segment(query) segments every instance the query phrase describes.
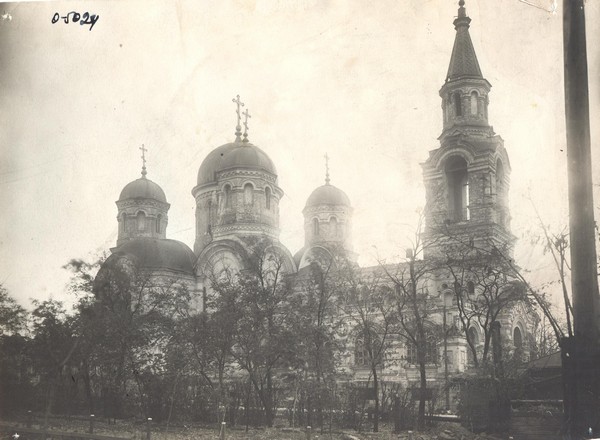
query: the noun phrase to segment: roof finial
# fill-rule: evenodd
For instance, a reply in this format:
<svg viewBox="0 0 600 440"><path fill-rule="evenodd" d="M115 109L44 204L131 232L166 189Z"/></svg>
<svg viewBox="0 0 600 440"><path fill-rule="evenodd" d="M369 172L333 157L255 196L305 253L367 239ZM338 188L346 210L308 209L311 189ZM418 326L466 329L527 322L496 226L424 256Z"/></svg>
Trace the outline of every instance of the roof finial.
<svg viewBox="0 0 600 440"><path fill-rule="evenodd" d="M326 172L326 176L325 180L327 186L328 185L330 184L329 167L329 157L327 153L326 152L324 156L325 160Z"/></svg>
<svg viewBox="0 0 600 440"><path fill-rule="evenodd" d="M248 109L246 109L244 113L241 113L245 116L244 127L244 131L243 135L244 137L243 142L249 142L248 139L248 129L249 131L248 123L248 119L252 117L251 116Z"/></svg>
<svg viewBox="0 0 600 440"><path fill-rule="evenodd" d="M464 5L465 5L465 1L463 0L459 0L459 6L458 13L458 17L466 17L466 11Z"/></svg>
<svg viewBox="0 0 600 440"><path fill-rule="evenodd" d="M143 143L142 146L142 147L138 148L142 151L142 156L141 156L143 164L141 175L142 173L142 178L146 178L147 171L146 170L146 162L145 153L147 150L144 145Z"/></svg>
<svg viewBox="0 0 600 440"><path fill-rule="evenodd" d="M237 122L235 136L236 134L236 142L241 142L241 118L240 107L244 107L244 103L240 101L240 95L237 95L235 99L234 97L231 101L237 104L236 115L237 113Z"/></svg>

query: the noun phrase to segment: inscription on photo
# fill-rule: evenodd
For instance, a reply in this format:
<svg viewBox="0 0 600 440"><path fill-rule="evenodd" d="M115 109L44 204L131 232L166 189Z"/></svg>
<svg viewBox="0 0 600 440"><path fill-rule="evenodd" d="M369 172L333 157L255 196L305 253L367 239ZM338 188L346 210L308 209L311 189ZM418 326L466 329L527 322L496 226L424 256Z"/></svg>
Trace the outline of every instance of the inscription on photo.
<svg viewBox="0 0 600 440"><path fill-rule="evenodd" d="M92 14L88 12L84 12L83 14L73 11L72 11L63 16L58 12L55 13L52 18L52 23L55 24L62 20L65 24L74 23L78 23L82 26L89 25L89 30L91 31L98 20L100 15Z"/></svg>

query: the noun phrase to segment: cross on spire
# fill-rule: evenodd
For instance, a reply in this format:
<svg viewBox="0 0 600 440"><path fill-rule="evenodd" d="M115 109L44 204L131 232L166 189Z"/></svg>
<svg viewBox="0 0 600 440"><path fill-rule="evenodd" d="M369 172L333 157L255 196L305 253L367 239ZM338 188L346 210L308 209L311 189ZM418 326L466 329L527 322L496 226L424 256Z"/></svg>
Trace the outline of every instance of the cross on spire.
<svg viewBox="0 0 600 440"><path fill-rule="evenodd" d="M248 109L246 109L245 112L241 113L245 116L244 127L244 135L243 133L244 138L243 140L244 142L248 142L248 129L249 131L248 123L248 119L252 117L251 116Z"/></svg>
<svg viewBox="0 0 600 440"><path fill-rule="evenodd" d="M327 153L325 153L324 158L325 158L326 176L325 181L327 186L328 185L330 184L329 167L329 157Z"/></svg>
<svg viewBox="0 0 600 440"><path fill-rule="evenodd" d="M235 131L236 137L236 142L240 142L241 140L241 117L240 108L244 106L244 103L240 101L240 96L239 94L235 96L237 97L232 99L232 102L236 103L237 107L236 110L237 118L236 133Z"/></svg>
<svg viewBox="0 0 600 440"><path fill-rule="evenodd" d="M139 150L142 151L142 157L141 155L143 165L141 175L142 173L142 178L146 178L145 177L147 173L146 168L146 163L145 152L148 151L145 147L143 143Z"/></svg>
<svg viewBox="0 0 600 440"><path fill-rule="evenodd" d="M465 3L465 1L463 0L459 0L459 5L458 16L461 17L465 17L466 15L466 11L464 7Z"/></svg>

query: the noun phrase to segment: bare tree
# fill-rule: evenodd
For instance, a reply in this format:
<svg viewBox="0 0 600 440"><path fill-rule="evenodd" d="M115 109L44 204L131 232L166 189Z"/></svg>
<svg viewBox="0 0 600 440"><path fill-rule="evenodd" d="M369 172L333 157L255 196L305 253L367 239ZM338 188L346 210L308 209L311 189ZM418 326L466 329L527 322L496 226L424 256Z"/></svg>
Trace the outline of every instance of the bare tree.
<svg viewBox="0 0 600 440"><path fill-rule="evenodd" d="M231 349L231 355L240 368L247 372L249 379L262 404L267 426L273 426L276 405L275 396L274 376L277 370L293 364L295 360L296 335L289 325L294 312L291 301L293 294L285 272L285 257L272 243L265 239L250 243L248 254L244 260L244 268L230 277L222 277L216 273L212 280L212 288L216 296L228 301L236 318Z"/></svg>
<svg viewBox="0 0 600 440"><path fill-rule="evenodd" d="M523 285L513 273L513 269L495 252L482 252L470 246L463 246L461 242L453 246L445 246L446 257L445 262L447 271L453 280L453 291L461 327L472 355L473 364L477 368L482 364L486 364L489 359L494 326L500 316L520 301L529 307L530 305ZM483 349L479 351L472 330L475 323L483 334Z"/></svg>
<svg viewBox="0 0 600 440"><path fill-rule="evenodd" d="M370 370L370 377L373 382L373 398L375 402L374 413L373 431L378 433L379 427L380 398L379 373L384 366L386 353L391 346L394 326L394 306L389 300L391 290L386 282L384 271L379 268L360 270L353 262L347 260L340 260L337 274L338 290L343 293L339 302L342 314L348 321L353 323L354 329L353 335L355 339L355 364L358 360L357 357L361 356L360 362Z"/></svg>
<svg viewBox="0 0 600 440"><path fill-rule="evenodd" d="M323 432L324 420L323 410L326 403L333 404L331 397L336 384L336 374L341 361L341 354L345 346L345 340L339 335L345 319L338 313L337 300L341 295L337 278L339 264L344 264L344 252L335 249L328 253L315 257L307 267L298 274L294 289L298 293L294 326L297 330L298 340L298 378L297 383L303 386L306 403L308 425L315 426L311 417L312 407L316 408L317 424Z"/></svg>
<svg viewBox="0 0 600 440"><path fill-rule="evenodd" d="M439 331L439 326L434 318L439 311L439 297L428 289L428 282L437 269L437 262L431 259L423 260L423 254L427 246L433 246L435 241L423 242L421 233L423 222L423 217L421 217L413 240L412 247L407 249L404 261L395 265L380 264L395 287L393 294L397 332L407 345L416 352L416 360L419 370L419 402L417 422L418 429L423 429L425 425L425 411L427 396L427 380L426 367L428 363L432 361L431 356L432 349L437 350L437 335Z"/></svg>

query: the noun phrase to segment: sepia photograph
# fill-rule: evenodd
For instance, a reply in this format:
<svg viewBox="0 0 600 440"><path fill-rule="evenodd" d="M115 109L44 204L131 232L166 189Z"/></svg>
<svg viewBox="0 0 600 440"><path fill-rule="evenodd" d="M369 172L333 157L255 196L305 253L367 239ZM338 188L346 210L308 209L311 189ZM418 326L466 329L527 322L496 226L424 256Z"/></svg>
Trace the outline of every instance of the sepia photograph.
<svg viewBox="0 0 600 440"><path fill-rule="evenodd" d="M0 2L0 215L0 439L124 440L129 439L536 440L600 438L600 231L597 220L600 216L600 2L591 0L157 0Z"/></svg>

